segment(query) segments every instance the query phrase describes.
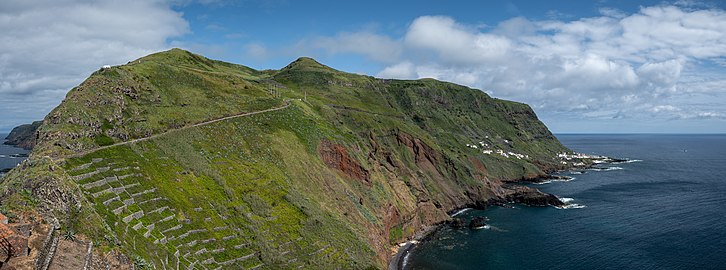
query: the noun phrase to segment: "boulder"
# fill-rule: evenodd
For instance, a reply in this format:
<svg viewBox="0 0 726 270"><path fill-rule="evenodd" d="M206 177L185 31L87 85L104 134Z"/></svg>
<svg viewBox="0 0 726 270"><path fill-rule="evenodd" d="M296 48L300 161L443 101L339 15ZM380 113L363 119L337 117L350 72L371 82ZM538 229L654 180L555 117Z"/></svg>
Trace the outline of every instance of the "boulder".
<svg viewBox="0 0 726 270"><path fill-rule="evenodd" d="M472 219L469 224L469 228L474 229L480 228L487 225L486 223L489 219L487 217L483 216L479 216Z"/></svg>
<svg viewBox="0 0 726 270"><path fill-rule="evenodd" d="M449 222L449 225L454 228L462 228L466 226L464 219L460 218L453 217Z"/></svg>

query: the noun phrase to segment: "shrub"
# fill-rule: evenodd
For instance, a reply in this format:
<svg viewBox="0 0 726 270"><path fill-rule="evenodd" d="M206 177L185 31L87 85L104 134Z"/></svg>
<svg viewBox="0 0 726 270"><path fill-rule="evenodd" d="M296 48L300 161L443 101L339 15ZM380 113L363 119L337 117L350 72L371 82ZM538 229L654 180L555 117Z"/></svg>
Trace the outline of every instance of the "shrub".
<svg viewBox="0 0 726 270"><path fill-rule="evenodd" d="M104 134L98 134L100 135L96 135L94 139L96 144L100 146L103 146L112 145L114 142L112 138Z"/></svg>

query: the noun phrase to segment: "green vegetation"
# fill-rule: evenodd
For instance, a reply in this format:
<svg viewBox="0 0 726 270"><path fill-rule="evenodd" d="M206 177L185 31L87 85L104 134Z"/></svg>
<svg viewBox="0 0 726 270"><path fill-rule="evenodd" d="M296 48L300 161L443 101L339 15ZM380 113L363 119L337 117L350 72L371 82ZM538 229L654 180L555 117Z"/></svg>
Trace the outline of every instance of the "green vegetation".
<svg viewBox="0 0 726 270"><path fill-rule="evenodd" d="M501 180L532 177L557 167L555 153L566 150L536 117L528 105L491 98L482 91L430 79L413 81L386 80L336 71L309 58L301 58L279 71L257 71L246 67L212 60L181 50L175 49L141 58L126 65L98 71L68 94L64 102L50 113L40 131L40 140L28 163L10 173L0 185L0 194L5 194L1 207L33 209L42 202L26 203L39 196L37 186L56 185L64 196L42 199L46 202L74 200L55 206L53 214L65 220L64 227L93 239L103 250L120 249L131 256L137 268L168 268L185 267L234 269L249 268L290 269L299 267L314 269L383 267L389 255L390 244L410 238L420 227L445 220L450 209L499 197ZM286 98L292 100L287 108L180 130L178 128L217 118L281 106ZM485 153L466 144L482 145L529 156L523 159ZM96 148L161 133L150 140L91 151Z"/></svg>
<svg viewBox="0 0 726 270"><path fill-rule="evenodd" d="M97 134L94 139L97 145L101 146L105 146L112 145L114 142L114 140L110 137L104 134Z"/></svg>

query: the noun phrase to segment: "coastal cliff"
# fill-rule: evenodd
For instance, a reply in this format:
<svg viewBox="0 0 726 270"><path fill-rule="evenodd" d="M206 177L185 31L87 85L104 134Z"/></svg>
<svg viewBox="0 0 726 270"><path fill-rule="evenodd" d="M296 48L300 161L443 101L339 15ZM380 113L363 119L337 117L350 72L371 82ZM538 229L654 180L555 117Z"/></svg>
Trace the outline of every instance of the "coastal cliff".
<svg viewBox="0 0 726 270"><path fill-rule="evenodd" d="M35 121L30 124L24 124L16 127L12 129L8 136L5 138L6 140L4 144L18 147L30 150L35 146L36 142L36 133L38 129L42 123L42 121Z"/></svg>
<svg viewBox="0 0 726 270"><path fill-rule="evenodd" d="M436 80L388 80L337 71L310 58L300 58L280 70L258 70L210 59L182 50L175 49L134 60L125 65L101 69L70 91L63 102L46 116L37 133L37 144L28 160L8 174L0 185L0 196L6 209L31 209L56 218L103 247L98 250L115 250L163 268L188 267L237 269L242 268L383 268L391 258L389 248L412 237L423 228L449 220L448 212L464 207L512 201L535 205L561 204L554 196L511 183L546 176L548 172L572 166L558 157L558 153L569 152L525 104L493 98L479 90Z"/></svg>

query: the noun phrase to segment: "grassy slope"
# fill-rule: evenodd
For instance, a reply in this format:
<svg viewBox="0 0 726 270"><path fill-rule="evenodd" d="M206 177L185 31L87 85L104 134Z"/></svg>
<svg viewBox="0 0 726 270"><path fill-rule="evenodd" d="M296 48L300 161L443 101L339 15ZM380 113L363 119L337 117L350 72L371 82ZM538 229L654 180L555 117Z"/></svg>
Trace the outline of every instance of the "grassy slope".
<svg viewBox="0 0 726 270"><path fill-rule="evenodd" d="M40 140L44 141L33 151L37 155L51 155L56 156L94 148L101 145L143 137L166 130L226 115L268 108L280 103L280 99L273 99L267 92L267 87L263 81L266 75L245 67L212 60L178 49L150 55L131 62L126 65L96 71L83 83L70 91L63 102L46 116L46 123L40 130Z"/></svg>
<svg viewBox="0 0 726 270"><path fill-rule="evenodd" d="M103 249L120 248L160 266L193 265L211 269L221 266L232 269L257 266L273 268L361 268L385 264L389 245L411 236L420 226L441 221L452 208L498 197L499 180L533 176L555 167L554 153L566 150L539 121L527 105L490 98L481 91L429 79L414 81L383 80L335 71L305 57L278 71L259 72L245 67L211 60L178 49L141 58L130 64L96 72L88 80L70 92L62 104L50 113L41 129L41 141L30 160L38 160L45 155L57 157L107 144L141 137L217 117L278 106L284 98L303 98L284 110L229 120L173 133L137 144L114 147L66 160L52 173L65 184L70 195L75 181L83 194L81 209L58 211L57 216L84 216L69 224L103 244ZM321 161L319 148L324 139L342 147L369 175L365 182ZM464 146L482 141L502 150L531 155L531 159L518 159L486 154ZM0 187L4 192L30 190L17 185L32 175L14 170ZM24 171L41 173L47 167L34 164Z"/></svg>

